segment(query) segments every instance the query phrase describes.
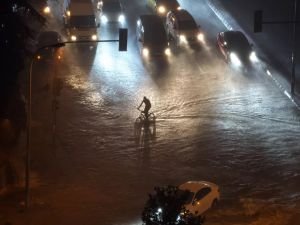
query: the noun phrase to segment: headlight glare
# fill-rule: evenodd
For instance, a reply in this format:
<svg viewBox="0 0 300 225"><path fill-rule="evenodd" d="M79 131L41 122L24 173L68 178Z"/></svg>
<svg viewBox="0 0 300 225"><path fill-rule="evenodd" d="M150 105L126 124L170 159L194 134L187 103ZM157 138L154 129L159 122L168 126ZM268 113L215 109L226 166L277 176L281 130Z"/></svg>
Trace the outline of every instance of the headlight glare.
<svg viewBox="0 0 300 225"><path fill-rule="evenodd" d="M149 49L147 48L143 48L142 52L144 57L147 57L149 54Z"/></svg>
<svg viewBox="0 0 300 225"><path fill-rule="evenodd" d="M118 18L118 20L121 24L122 23L125 21L125 17L122 13Z"/></svg>
<svg viewBox="0 0 300 225"><path fill-rule="evenodd" d="M91 36L91 38L93 41L97 40L97 35L95 34Z"/></svg>
<svg viewBox="0 0 300 225"><path fill-rule="evenodd" d="M158 7L158 11L160 14L164 14L166 12L166 8L164 6L160 6Z"/></svg>
<svg viewBox="0 0 300 225"><path fill-rule="evenodd" d="M197 36L197 38L200 42L204 42L204 35L201 33L200 32Z"/></svg>
<svg viewBox="0 0 300 225"><path fill-rule="evenodd" d="M186 36L185 35L181 35L179 36L180 42L182 42L186 43L187 41Z"/></svg>
<svg viewBox="0 0 300 225"><path fill-rule="evenodd" d="M101 16L101 20L103 23L107 23L108 22L108 18L104 15Z"/></svg>
<svg viewBox="0 0 300 225"><path fill-rule="evenodd" d="M255 52L253 51L251 52L249 57L250 61L255 63L259 61Z"/></svg>
<svg viewBox="0 0 300 225"><path fill-rule="evenodd" d="M72 41L76 41L77 39L78 38L74 35L71 35L71 39Z"/></svg>
<svg viewBox="0 0 300 225"><path fill-rule="evenodd" d="M166 48L164 52L166 54L164 55L170 56L171 55L171 51L170 48Z"/></svg>
<svg viewBox="0 0 300 225"><path fill-rule="evenodd" d="M231 63L235 66L240 67L242 64L239 58L236 54L237 53L231 52L230 55L230 59Z"/></svg>

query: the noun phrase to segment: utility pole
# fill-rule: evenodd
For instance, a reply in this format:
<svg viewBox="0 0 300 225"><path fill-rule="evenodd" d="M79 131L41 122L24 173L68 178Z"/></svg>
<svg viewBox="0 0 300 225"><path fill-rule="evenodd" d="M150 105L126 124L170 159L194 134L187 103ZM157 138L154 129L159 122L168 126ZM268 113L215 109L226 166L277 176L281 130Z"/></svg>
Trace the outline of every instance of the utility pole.
<svg viewBox="0 0 300 225"><path fill-rule="evenodd" d="M297 42L296 43L297 37L297 30L296 26L297 14L297 4L298 0L294 0L294 20L295 22L293 24L293 42L292 59L292 66L291 83L291 94L294 95L295 83L295 76L296 58L296 54L297 54L296 50Z"/></svg>

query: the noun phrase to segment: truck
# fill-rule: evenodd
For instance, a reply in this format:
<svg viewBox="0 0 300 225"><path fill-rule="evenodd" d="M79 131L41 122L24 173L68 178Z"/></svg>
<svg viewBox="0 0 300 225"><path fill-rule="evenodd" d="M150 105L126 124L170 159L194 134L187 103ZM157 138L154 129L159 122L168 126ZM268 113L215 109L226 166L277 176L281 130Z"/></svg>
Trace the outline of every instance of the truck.
<svg viewBox="0 0 300 225"><path fill-rule="evenodd" d="M100 25L99 12L91 0L64 0L63 7L63 19L66 30L67 36L70 41L94 41L98 40L98 34L97 29Z"/></svg>

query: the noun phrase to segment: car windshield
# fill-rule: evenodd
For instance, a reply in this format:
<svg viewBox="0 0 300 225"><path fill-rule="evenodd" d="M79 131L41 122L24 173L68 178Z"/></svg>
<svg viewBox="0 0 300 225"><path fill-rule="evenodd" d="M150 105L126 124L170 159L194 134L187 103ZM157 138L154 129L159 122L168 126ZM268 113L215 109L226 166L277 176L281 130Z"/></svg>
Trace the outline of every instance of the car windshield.
<svg viewBox="0 0 300 225"><path fill-rule="evenodd" d="M243 50L247 50L250 49L250 45L248 41L244 35L240 33L229 33L225 35L225 39L227 42L230 48L235 49Z"/></svg>
<svg viewBox="0 0 300 225"><path fill-rule="evenodd" d="M179 3L177 1L171 0L162 0L158 1L159 6L160 5L163 5L167 7L169 9L177 9L179 7Z"/></svg>
<svg viewBox="0 0 300 225"><path fill-rule="evenodd" d="M96 27L95 18L94 16L71 16L70 19L70 26L72 27L87 28L92 27Z"/></svg>
<svg viewBox="0 0 300 225"><path fill-rule="evenodd" d="M167 45L167 37L165 32L166 31L162 29L157 29L149 31L145 31L144 38L145 43L155 45Z"/></svg>
<svg viewBox="0 0 300 225"><path fill-rule="evenodd" d="M179 189L178 194L180 197L181 198L183 198L184 202L184 204L189 204L191 203L193 199L194 193L189 191L190 190L180 190Z"/></svg>
<svg viewBox="0 0 300 225"><path fill-rule="evenodd" d="M194 20L179 20L178 22L178 26L180 30L192 30L197 28L197 25Z"/></svg>
<svg viewBox="0 0 300 225"><path fill-rule="evenodd" d="M106 12L120 12L121 10L121 8L119 2L107 2L106 4L106 1L103 5L103 11Z"/></svg>

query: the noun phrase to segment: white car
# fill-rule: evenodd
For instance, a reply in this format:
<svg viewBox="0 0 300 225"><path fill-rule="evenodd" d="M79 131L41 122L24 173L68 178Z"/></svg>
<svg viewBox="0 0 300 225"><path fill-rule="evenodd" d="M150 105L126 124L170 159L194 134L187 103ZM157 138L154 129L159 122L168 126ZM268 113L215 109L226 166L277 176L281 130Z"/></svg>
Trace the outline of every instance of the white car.
<svg viewBox="0 0 300 225"><path fill-rule="evenodd" d="M190 213L197 215L201 215L207 211L209 209L216 205L220 199L220 195L219 188L216 184L210 182L204 181L189 181L183 184L182 184L178 187L180 190L187 191L187 196L186 200L185 207Z"/></svg>

